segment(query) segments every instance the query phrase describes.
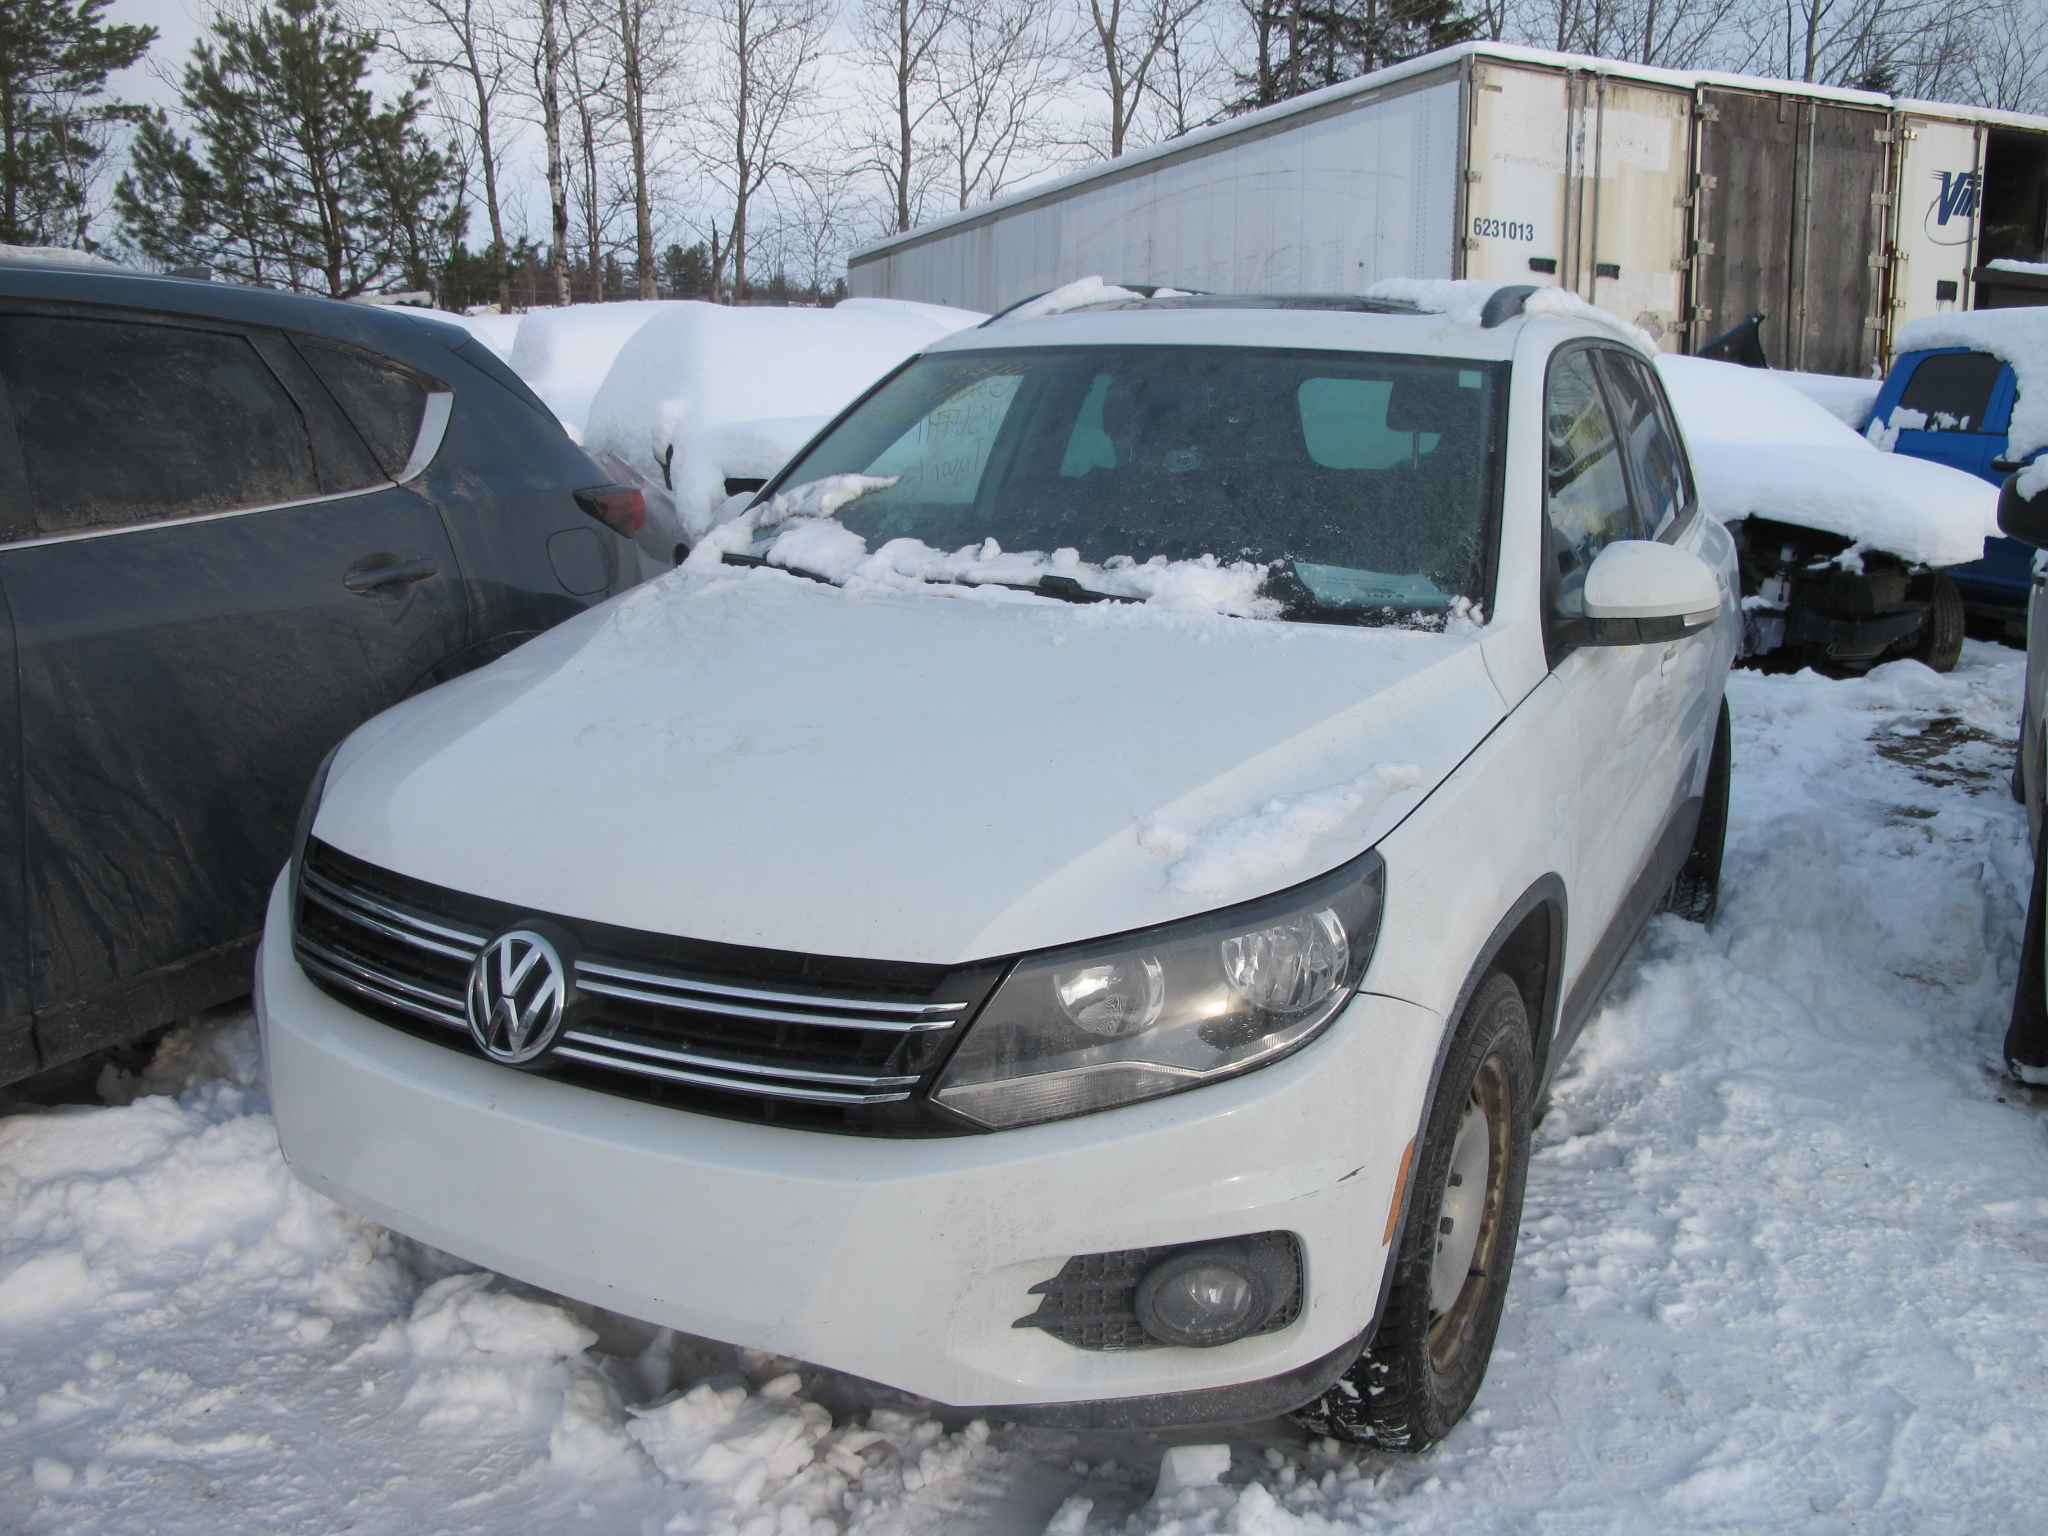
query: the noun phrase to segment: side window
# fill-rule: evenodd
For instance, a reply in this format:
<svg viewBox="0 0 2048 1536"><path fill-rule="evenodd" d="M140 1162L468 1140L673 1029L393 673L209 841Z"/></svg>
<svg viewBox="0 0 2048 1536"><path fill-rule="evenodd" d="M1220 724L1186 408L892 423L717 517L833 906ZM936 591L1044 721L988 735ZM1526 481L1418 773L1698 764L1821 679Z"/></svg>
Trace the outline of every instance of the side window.
<svg viewBox="0 0 2048 1536"><path fill-rule="evenodd" d="M1592 349L1579 348L1553 360L1545 386L1547 532L1560 613L1576 614L1585 573L1600 550L1613 541L1643 537L1630 497L1619 441L1596 378Z"/></svg>
<svg viewBox="0 0 2048 1536"><path fill-rule="evenodd" d="M1909 423L1932 431L1983 432L1992 393L2002 366L1999 359L1984 353L1960 352L1924 356L1910 376L1895 410L1917 411L1926 421ZM1892 426L1906 426L1910 424L1893 419Z"/></svg>
<svg viewBox="0 0 2048 1536"><path fill-rule="evenodd" d="M1636 357L1603 348L1599 363L1610 385L1638 501L1641 520L1649 536L1660 534L1690 501L1683 456L1668 422L1661 392L1647 365Z"/></svg>
<svg viewBox="0 0 2048 1536"><path fill-rule="evenodd" d="M293 342L345 411L388 476L396 477L408 463L419 436L430 388L418 375L374 354L354 347L298 335Z"/></svg>
<svg viewBox="0 0 2048 1536"><path fill-rule="evenodd" d="M48 535L281 503L321 494L305 425L296 404L247 339L232 333L161 324L19 314L0 316L0 376L4 376L38 531Z"/></svg>
<svg viewBox="0 0 2048 1536"><path fill-rule="evenodd" d="M901 499L929 504L965 506L975 501L982 475L1021 382L1022 373L993 373L954 393L895 442L867 467L869 475L901 477L890 494Z"/></svg>

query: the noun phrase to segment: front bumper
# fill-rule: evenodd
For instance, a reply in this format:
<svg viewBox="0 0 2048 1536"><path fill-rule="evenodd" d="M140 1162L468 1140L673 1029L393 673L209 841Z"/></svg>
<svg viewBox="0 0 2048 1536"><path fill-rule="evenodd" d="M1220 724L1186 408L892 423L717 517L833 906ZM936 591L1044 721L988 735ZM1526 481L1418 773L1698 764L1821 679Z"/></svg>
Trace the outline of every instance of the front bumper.
<svg viewBox="0 0 2048 1536"><path fill-rule="evenodd" d="M843 1136L701 1117L551 1081L407 1036L353 1010L310 983L290 955L287 902L279 882L257 971L257 1004L281 1145L298 1176L355 1211L454 1254L555 1292L701 1336L798 1358L958 1406L1059 1405L1053 1416L1108 1422L1255 1416L1298 1405L1343 1369L1377 1311L1387 1259L1388 1212L1404 1148L1417 1130L1441 1027L1433 1012L1388 998L1360 996L1318 1041L1278 1065L1150 1104L999 1134L916 1140ZM1028 1290L1076 1254L1181 1243L1267 1230L1293 1231L1304 1248L1306 1300L1300 1319L1278 1332L1207 1350L1086 1351L1013 1323L1036 1305ZM1224 1389L1205 1409L1173 1400Z"/></svg>

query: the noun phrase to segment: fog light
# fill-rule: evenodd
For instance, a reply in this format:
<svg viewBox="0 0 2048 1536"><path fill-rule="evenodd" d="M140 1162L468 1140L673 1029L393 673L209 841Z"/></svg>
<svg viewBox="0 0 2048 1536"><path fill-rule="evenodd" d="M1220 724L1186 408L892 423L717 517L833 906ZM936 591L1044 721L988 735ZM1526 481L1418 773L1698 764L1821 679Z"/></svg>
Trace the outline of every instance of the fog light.
<svg viewBox="0 0 2048 1536"><path fill-rule="evenodd" d="M1299 1272L1289 1243L1285 1247L1257 1239L1184 1249L1159 1262L1141 1278L1135 1299L1136 1317L1147 1334L1162 1343L1186 1347L1215 1347L1258 1333L1293 1301Z"/></svg>

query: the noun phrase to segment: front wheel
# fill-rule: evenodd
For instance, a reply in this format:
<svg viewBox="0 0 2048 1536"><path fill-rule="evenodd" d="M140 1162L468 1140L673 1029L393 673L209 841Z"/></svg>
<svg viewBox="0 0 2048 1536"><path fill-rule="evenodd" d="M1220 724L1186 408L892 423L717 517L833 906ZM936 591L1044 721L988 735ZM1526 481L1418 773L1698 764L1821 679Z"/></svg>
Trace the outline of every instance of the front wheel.
<svg viewBox="0 0 2048 1536"><path fill-rule="evenodd" d="M1728 707L1724 697L1720 707L1699 822L1686 861L1663 898L1661 909L1697 923L1709 923L1717 908L1719 886L1724 857L1732 766L1732 733Z"/></svg>
<svg viewBox="0 0 2048 1536"><path fill-rule="evenodd" d="M1960 592L1952 578L1944 572L1936 571L1931 578L1930 601L1912 654L1937 673L1950 673L1959 662L1965 635L1965 608Z"/></svg>
<svg viewBox="0 0 2048 1536"><path fill-rule="evenodd" d="M1466 1413L1480 1389L1497 1333L1518 1237L1531 1136L1533 1049L1527 1009L1513 980L1498 971L1488 975L1469 1003L1450 1048L1413 1171L1413 1194L1394 1261L1395 1274L1375 1336L1347 1375L1295 1417L1312 1431L1356 1443L1420 1452L1446 1435Z"/></svg>

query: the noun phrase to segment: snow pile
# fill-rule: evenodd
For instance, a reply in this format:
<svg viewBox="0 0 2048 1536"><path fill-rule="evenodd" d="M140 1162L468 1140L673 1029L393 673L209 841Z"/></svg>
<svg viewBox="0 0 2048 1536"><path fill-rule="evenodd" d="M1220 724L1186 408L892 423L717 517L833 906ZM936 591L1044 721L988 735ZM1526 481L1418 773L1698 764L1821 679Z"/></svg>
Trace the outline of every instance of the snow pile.
<svg viewBox="0 0 2048 1536"><path fill-rule="evenodd" d="M1876 378L1866 379L1788 370L1773 369L1768 371L1773 380L1791 387L1821 406L1845 425L1859 432L1865 429L1884 381Z"/></svg>
<svg viewBox="0 0 2048 1536"><path fill-rule="evenodd" d="M1170 885L1189 894L1215 896L1277 882L1287 872L1305 864L1313 846L1325 842L1342 845L1346 840L1336 834L1398 793L1428 788L1428 776L1413 764L1382 764L1351 780L1294 797L1273 800L1257 810L1192 832L1160 819L1141 825L1137 839L1146 851L1173 861L1165 872Z"/></svg>
<svg viewBox="0 0 2048 1536"><path fill-rule="evenodd" d="M622 345L592 400L583 439L591 452L617 455L653 491L643 547L665 560L679 541L695 542L708 530L723 500L727 478L768 479L828 421L896 365L938 338L983 318L970 312L881 300L852 300L828 310L720 306L691 301L663 304L657 317Z"/></svg>
<svg viewBox="0 0 2048 1536"><path fill-rule="evenodd" d="M1077 550L1007 552L993 538L949 553L912 538L893 538L871 553L863 536L830 519L858 497L893 486L895 478L844 474L794 487L716 527L693 548L685 565L702 573L719 569L727 553L752 553L777 566L825 578L852 591L907 590L933 583L990 587L1031 587L1050 577L1072 582L1085 589L1176 610L1261 618L1278 616L1283 605L1260 594L1270 572L1269 566L1246 561L1224 562L1212 554L1178 561L1159 555L1141 563L1129 556L1114 556L1099 564L1081 560ZM762 548L761 535L778 528L782 529Z"/></svg>
<svg viewBox="0 0 2048 1536"><path fill-rule="evenodd" d="M1984 538L1996 531L1997 489L1971 475L1928 461L1882 454L1828 411L1768 371L1665 353L1655 360L1677 414L1706 510L1726 524L1753 515L1833 534L1911 562L1947 567L1981 558Z"/></svg>
<svg viewBox="0 0 2048 1536"><path fill-rule="evenodd" d="M2018 389L2008 432L2008 455L2018 459L2048 448L2048 308L2026 307L1938 314L1909 322L1900 332L1894 346L1897 353L1958 346L1988 353L2013 366Z"/></svg>
<svg viewBox="0 0 2048 1536"><path fill-rule="evenodd" d="M1442 314L1455 325L1480 326L1487 302L1504 286L1521 286L1474 279L1388 278L1373 283L1364 291L1368 298L1413 304L1426 311ZM1522 313L1529 316L1553 316L1595 322L1627 337L1649 353L1657 350L1656 340L1645 330L1558 287L1538 286L1524 298Z"/></svg>
<svg viewBox="0 0 2048 1536"><path fill-rule="evenodd" d="M583 440L593 402L616 359L630 340L656 316L679 307L670 301L636 301L589 303L530 310L520 318L506 361L578 439Z"/></svg>
<svg viewBox="0 0 2048 1536"><path fill-rule="evenodd" d="M2048 276L2048 263L2028 261L2014 258L1997 258L1986 264L1992 270L2032 275Z"/></svg>

